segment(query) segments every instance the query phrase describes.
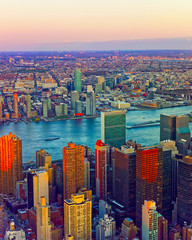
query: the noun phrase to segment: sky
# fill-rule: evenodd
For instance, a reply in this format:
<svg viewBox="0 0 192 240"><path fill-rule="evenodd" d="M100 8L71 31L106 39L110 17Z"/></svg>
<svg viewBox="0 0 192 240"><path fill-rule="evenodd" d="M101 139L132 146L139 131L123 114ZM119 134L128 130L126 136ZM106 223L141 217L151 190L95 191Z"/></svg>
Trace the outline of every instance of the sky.
<svg viewBox="0 0 192 240"><path fill-rule="evenodd" d="M28 47L46 43L77 42L107 41L116 40L154 39L159 38L175 38L192 37L192 13L191 15L192 4L192 0L0 0L0 51L7 50L20 50Z"/></svg>

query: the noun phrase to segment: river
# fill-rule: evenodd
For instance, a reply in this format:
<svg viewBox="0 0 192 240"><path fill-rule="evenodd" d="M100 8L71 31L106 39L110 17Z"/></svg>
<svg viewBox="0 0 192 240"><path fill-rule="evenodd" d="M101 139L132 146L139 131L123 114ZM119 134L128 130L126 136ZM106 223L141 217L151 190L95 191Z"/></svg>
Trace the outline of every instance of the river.
<svg viewBox="0 0 192 240"><path fill-rule="evenodd" d="M94 146L97 139L100 139L101 135L100 128L100 118L90 118L92 119L71 120L48 122L30 123L26 124L23 122L16 123L11 123L7 125L0 126L0 137L7 134L11 132L22 139L23 149L23 162L28 162L34 154L36 150L43 149L51 154L53 160L62 159L62 148L67 145L68 141L72 141L77 144L87 145L94 150ZM185 106L181 107L169 108L164 109L152 110L130 111L127 112L127 126L131 126L135 124L153 120L160 120L160 113L173 114L189 114L192 110L192 106ZM143 145L151 145L159 143L160 129L159 125L153 127L137 128L131 129L127 129L127 139L132 139ZM60 139L52 141L45 141L46 138L53 138L58 136ZM192 132L192 124L190 124L190 128Z"/></svg>

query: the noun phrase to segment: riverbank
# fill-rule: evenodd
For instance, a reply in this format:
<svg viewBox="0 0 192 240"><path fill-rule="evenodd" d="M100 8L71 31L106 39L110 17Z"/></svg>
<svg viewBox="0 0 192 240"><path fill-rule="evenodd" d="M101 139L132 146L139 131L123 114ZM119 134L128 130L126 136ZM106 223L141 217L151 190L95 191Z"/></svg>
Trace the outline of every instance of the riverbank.
<svg viewBox="0 0 192 240"><path fill-rule="evenodd" d="M51 154L53 160L62 159L62 150L64 146L67 146L68 142L72 141L76 144L80 144L89 146L94 152L96 140L101 139L101 120L98 116L94 118L86 118L79 120L73 119L73 121L56 121L48 122L42 121L37 124L30 122L26 125L23 121L15 125L13 122L8 125L0 126L0 137L9 134L10 131L17 136L22 139L23 158L23 162L25 163L29 162L32 157L37 150L43 149ZM143 124L146 122L160 120L160 114L173 114L177 115L188 114L192 111L191 106L185 106L183 107L178 107L166 109L149 110L131 111L127 111L126 118L126 123L127 127L136 124ZM136 141L142 145L148 145L159 144L160 140L160 129L158 125L153 127L149 127L128 129L126 132L126 139L132 139ZM51 138L55 138L59 136L59 139L55 141L45 141L45 139ZM192 126L190 123L190 128L192 131Z"/></svg>

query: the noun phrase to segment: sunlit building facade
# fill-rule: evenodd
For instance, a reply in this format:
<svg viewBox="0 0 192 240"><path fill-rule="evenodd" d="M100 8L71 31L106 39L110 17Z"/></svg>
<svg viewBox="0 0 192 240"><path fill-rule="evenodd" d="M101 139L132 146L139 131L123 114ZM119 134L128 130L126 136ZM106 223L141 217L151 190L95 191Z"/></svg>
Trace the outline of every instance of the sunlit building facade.
<svg viewBox="0 0 192 240"><path fill-rule="evenodd" d="M72 196L70 195L73 194L77 193L78 189L80 189L80 187L84 186L84 147L81 145L75 145L75 143L71 142L67 146L63 148L63 193L64 199L68 199Z"/></svg>
<svg viewBox="0 0 192 240"><path fill-rule="evenodd" d="M154 201L144 201L144 205L142 207L142 240L158 240L158 213L156 210L156 205Z"/></svg>
<svg viewBox="0 0 192 240"><path fill-rule="evenodd" d="M8 134L10 135L6 135L0 138L0 192L3 193L11 193L15 194L16 184L17 181L22 180L23 176L22 167L22 140L11 133Z"/></svg>
<svg viewBox="0 0 192 240"><path fill-rule="evenodd" d="M71 195L71 199L66 199L64 202L64 234L73 236L75 240L91 240L92 238L92 205L90 200L84 198L84 194L73 194Z"/></svg>
<svg viewBox="0 0 192 240"><path fill-rule="evenodd" d="M50 206L46 204L46 199L45 197L41 197L39 202L36 207L37 221L37 239L40 240L51 240L51 228L50 211Z"/></svg>
<svg viewBox="0 0 192 240"><path fill-rule="evenodd" d="M137 149L136 152L136 224L139 228L141 225L142 205L144 204L144 200L152 200L156 202L156 205L158 210L162 210L162 171L163 155L163 151L161 147L144 147L146 148Z"/></svg>

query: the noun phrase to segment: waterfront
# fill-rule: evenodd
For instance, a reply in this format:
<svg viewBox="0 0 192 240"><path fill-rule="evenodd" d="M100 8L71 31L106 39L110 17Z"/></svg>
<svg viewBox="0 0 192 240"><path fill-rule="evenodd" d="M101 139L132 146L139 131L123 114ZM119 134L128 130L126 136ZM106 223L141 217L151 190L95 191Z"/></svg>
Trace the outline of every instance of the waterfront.
<svg viewBox="0 0 192 240"><path fill-rule="evenodd" d="M23 143L23 162L29 161L34 154L36 150L43 148L47 151L52 155L53 160L62 158L62 149L70 140L78 144L88 145L90 147L94 150L94 146L97 139L100 139L100 118L98 118L75 120L58 121L54 122L48 122L30 123L26 124L23 122L16 123L11 123L8 125L0 126L0 137L7 134L11 132L22 139ZM189 114L192 110L192 106L186 106L180 107L154 110L128 111L127 114L127 126L131 126L134 124L143 123L148 121L152 121L159 120L161 113L172 114ZM159 143L159 126L155 126L151 127L139 128L131 129L127 129L127 139L132 139L143 145L150 145ZM55 138L58 137L58 140L50 141L45 141L45 139L50 138ZM190 128L192 131L192 124L190 124Z"/></svg>

